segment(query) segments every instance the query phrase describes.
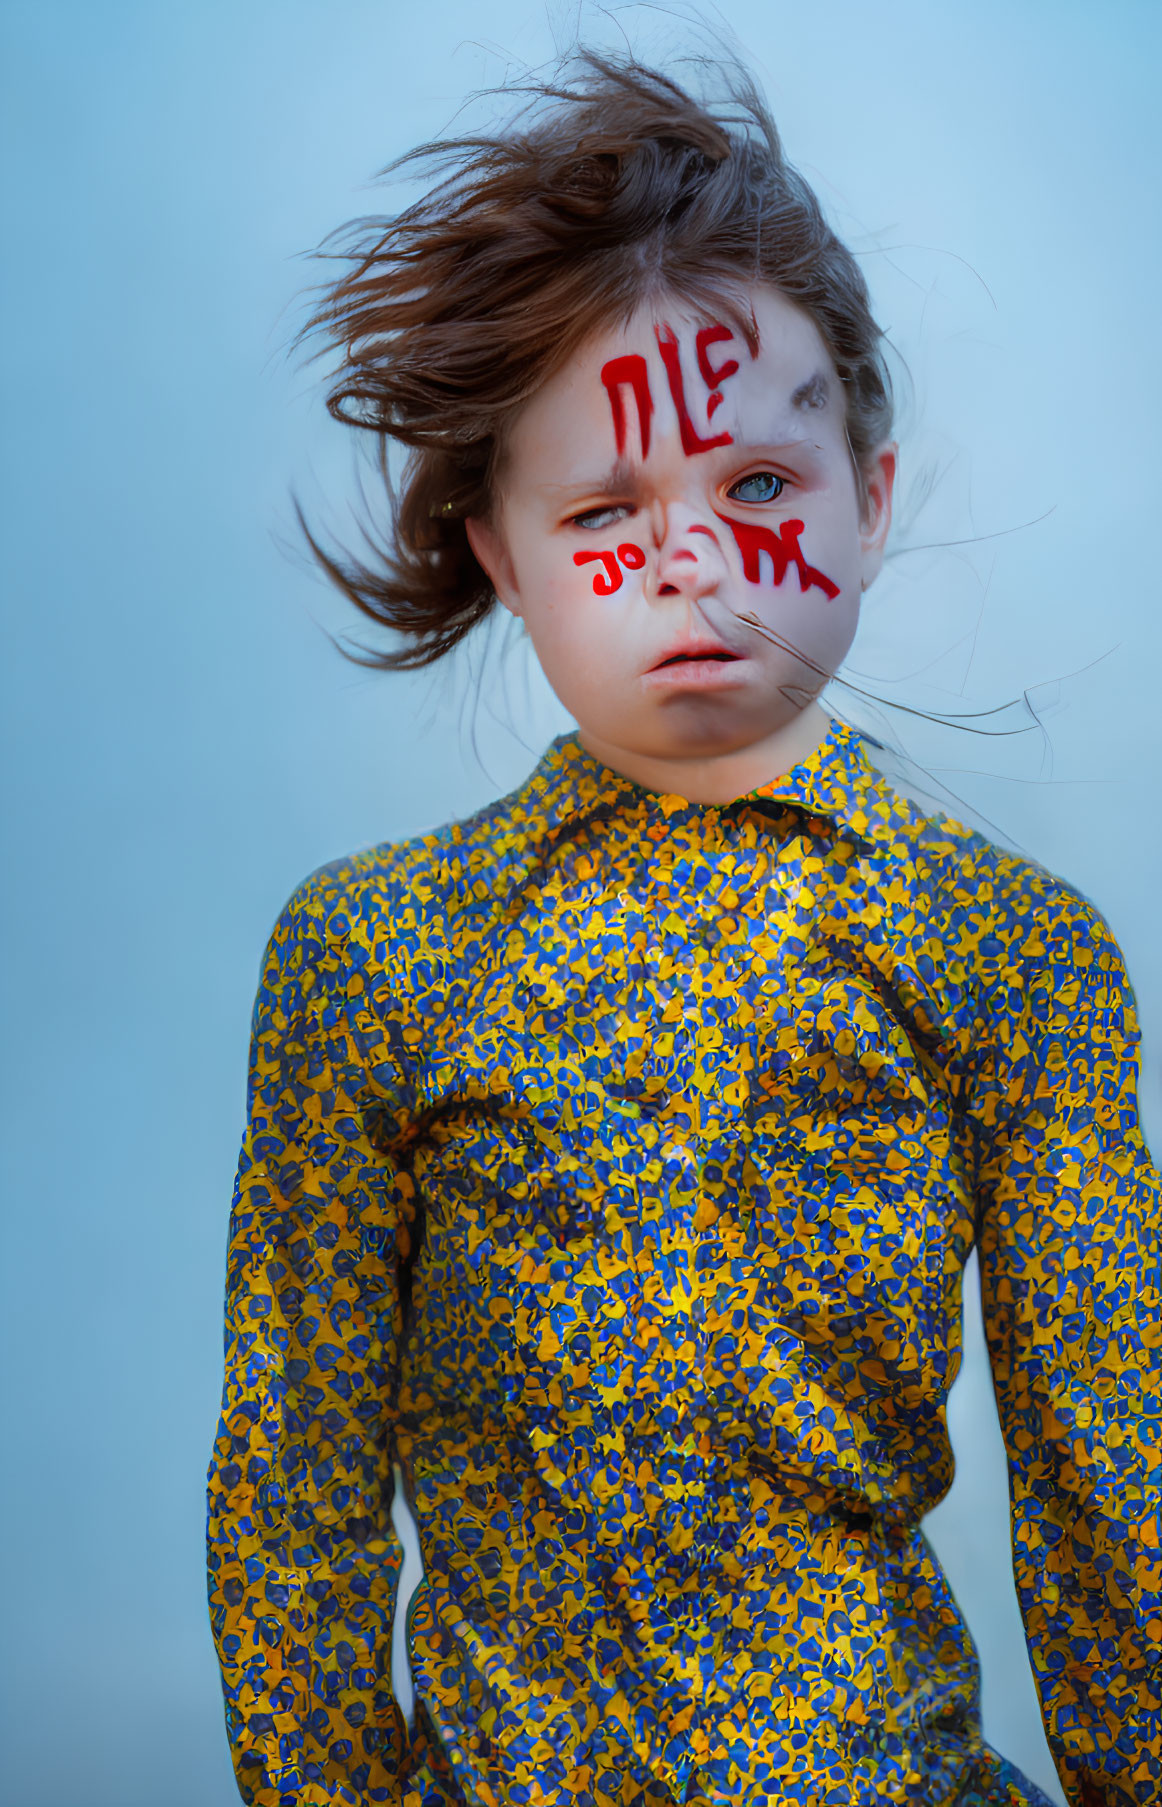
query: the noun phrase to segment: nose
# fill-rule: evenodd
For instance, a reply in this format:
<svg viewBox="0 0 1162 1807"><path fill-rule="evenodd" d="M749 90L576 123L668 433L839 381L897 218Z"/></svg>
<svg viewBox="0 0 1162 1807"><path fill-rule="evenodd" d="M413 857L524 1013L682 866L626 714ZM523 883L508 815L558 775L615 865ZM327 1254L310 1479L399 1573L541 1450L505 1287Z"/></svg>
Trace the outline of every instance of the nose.
<svg viewBox="0 0 1162 1807"><path fill-rule="evenodd" d="M655 505L653 526L656 554L652 588L657 596L683 595L695 601L713 591L722 580L727 569L719 534L719 523L712 517L708 521L687 504L659 504Z"/></svg>

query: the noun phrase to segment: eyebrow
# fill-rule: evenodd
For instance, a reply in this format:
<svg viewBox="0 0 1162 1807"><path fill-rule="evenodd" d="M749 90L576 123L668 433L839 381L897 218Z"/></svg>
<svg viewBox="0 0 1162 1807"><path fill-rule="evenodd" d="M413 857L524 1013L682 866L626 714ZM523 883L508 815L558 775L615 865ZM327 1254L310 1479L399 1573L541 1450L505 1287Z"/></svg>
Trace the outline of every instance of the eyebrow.
<svg viewBox="0 0 1162 1807"><path fill-rule="evenodd" d="M820 409L826 407L830 394L830 385L824 371L817 371L795 389L791 397L791 408L802 410L809 409Z"/></svg>
<svg viewBox="0 0 1162 1807"><path fill-rule="evenodd" d="M562 494L607 494L611 492L627 493L636 487L635 474L628 460L623 457L617 460L606 472L594 479L584 479L563 484L549 486L556 492Z"/></svg>

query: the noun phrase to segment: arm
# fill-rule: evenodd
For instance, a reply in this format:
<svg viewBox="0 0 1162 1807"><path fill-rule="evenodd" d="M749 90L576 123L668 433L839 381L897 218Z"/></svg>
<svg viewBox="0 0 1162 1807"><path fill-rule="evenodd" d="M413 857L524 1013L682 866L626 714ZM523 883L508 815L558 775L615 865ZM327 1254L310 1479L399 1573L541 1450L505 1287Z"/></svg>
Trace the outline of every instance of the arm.
<svg viewBox="0 0 1162 1807"><path fill-rule="evenodd" d="M362 1112L374 1095L350 1030L348 961L323 928L338 887L325 873L308 882L288 905L269 944L254 1014L247 1127L235 1190L228 1261L225 1382L221 1422L208 1478L210 1614L222 1669L228 1728L241 1795L256 1807L398 1802L407 1728L391 1693L391 1630L402 1551L391 1526L393 1413L400 1319L396 1258L406 1246L402 1186L368 1140Z"/></svg>
<svg viewBox="0 0 1162 1807"><path fill-rule="evenodd" d="M983 1306L1001 1425L1008 1454L1015 1579L1048 1737L1069 1799L1079 1807L1120 1807L1162 1799L1159 1735L1159 1473L1158 1422L1159 1183L1139 1127L1136 1097L1138 1026L1120 952L1098 914L1067 892L1017 920L990 991L990 1052L977 1072L967 1107L975 1164Z"/></svg>

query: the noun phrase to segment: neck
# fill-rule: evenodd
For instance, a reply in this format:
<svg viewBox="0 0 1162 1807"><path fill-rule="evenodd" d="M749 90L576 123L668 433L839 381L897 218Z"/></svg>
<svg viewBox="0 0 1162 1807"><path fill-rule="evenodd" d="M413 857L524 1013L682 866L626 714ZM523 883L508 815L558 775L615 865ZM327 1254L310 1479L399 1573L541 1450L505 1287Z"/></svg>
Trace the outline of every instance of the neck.
<svg viewBox="0 0 1162 1807"><path fill-rule="evenodd" d="M583 748L608 767L650 791L680 796L693 803L724 804L782 776L808 756L823 740L831 725L829 715L814 701L789 722L763 740L723 754L658 757L625 749L582 728L577 735Z"/></svg>

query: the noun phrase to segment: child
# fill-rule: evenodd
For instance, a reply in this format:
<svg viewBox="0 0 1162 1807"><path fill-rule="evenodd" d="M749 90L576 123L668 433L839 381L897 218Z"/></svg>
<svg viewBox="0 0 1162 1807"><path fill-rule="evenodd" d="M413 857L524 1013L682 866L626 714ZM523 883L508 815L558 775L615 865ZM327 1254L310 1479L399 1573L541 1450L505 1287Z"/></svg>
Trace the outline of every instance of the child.
<svg viewBox="0 0 1162 1807"><path fill-rule="evenodd" d="M974 1245L1010 1475L1015 1575L1049 1740L1071 1803L1159 1800L1156 1475L1147 1446L1148 1325L1157 1322L1157 1180L1137 1122L1135 1010L1118 949L1097 912L1059 879L895 793L817 697L846 655L889 528L895 463L889 388L864 283L744 82L725 120L642 66L591 58L518 129L442 149L441 182L393 223L372 223L315 318L345 354L332 411L412 449L389 552L377 569L318 554L360 608L401 635L384 666L438 660L496 605L517 615L577 731L554 741L525 785L465 823L335 862L296 891L270 940L255 1012L248 1125L232 1218L226 1394L210 1484L211 1597L240 1790L261 1805L547 1803L1030 1803L1044 1798L981 1740L974 1648L919 1524L953 1478L944 1407L958 1368L961 1270ZM401 1550L389 1518L398 1463L426 1570L406 1626L418 1704L409 1726L390 1692L391 1641Z"/></svg>

